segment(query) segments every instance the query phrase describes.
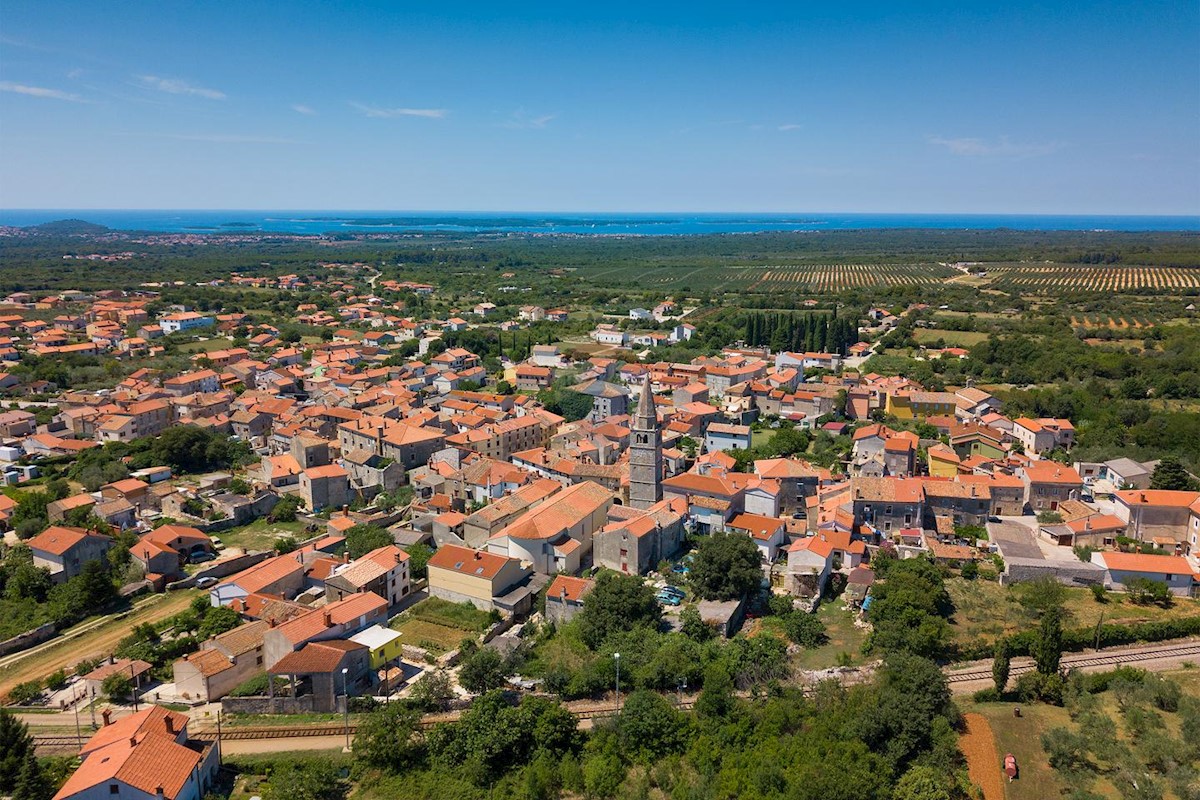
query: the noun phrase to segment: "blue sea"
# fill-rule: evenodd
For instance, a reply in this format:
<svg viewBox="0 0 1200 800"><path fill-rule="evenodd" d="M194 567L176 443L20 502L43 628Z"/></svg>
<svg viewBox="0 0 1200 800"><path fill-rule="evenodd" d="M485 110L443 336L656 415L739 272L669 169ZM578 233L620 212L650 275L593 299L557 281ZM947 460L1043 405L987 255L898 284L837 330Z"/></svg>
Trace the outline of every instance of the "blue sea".
<svg viewBox="0 0 1200 800"><path fill-rule="evenodd" d="M1014 229L1019 230L1200 231L1200 216L1097 216L809 213L610 213L299 211L190 210L184 211L132 210L0 210L0 225L25 226L64 219L80 219L120 230L184 233L238 233L266 232L296 234L355 233L463 234L492 233L607 235L667 235L752 233L771 231L805 231L912 228L962 230Z"/></svg>

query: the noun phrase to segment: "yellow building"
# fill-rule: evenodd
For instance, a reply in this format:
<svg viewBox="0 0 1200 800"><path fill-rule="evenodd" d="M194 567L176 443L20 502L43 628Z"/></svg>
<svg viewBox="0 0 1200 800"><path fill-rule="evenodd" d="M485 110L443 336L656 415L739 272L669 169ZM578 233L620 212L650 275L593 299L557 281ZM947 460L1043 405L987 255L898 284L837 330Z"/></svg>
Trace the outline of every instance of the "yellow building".
<svg viewBox="0 0 1200 800"><path fill-rule="evenodd" d="M955 415L957 398L953 393L941 392L908 391L887 395L885 412L899 419L915 419L933 416L951 416Z"/></svg>
<svg viewBox="0 0 1200 800"><path fill-rule="evenodd" d="M402 656L403 638L401 633L379 625L374 625L349 637L351 641L366 646L369 651L370 665L372 669L379 669L385 664L397 662Z"/></svg>
<svg viewBox="0 0 1200 800"><path fill-rule="evenodd" d="M929 475L935 477L953 478L957 476L960 460L957 454L950 448L942 444L938 444L928 448L927 455Z"/></svg>
<svg viewBox="0 0 1200 800"><path fill-rule="evenodd" d="M484 611L496 609L507 611L512 610L507 602L496 602L503 596L508 594L531 575L531 570L523 565L519 559L453 545L442 545L427 563L429 595L458 603L467 601ZM514 598L519 602L526 598Z"/></svg>

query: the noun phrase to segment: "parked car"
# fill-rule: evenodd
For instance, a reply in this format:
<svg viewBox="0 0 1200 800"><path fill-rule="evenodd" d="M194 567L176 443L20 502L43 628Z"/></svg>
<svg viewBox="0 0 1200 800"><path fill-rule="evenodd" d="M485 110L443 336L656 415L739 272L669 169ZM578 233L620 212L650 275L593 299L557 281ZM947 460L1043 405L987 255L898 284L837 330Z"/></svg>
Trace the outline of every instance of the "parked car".
<svg viewBox="0 0 1200 800"><path fill-rule="evenodd" d="M212 553L202 551L191 554L188 559L190 563L195 564L202 563L215 560L216 556Z"/></svg>
<svg viewBox="0 0 1200 800"><path fill-rule="evenodd" d="M675 606L679 606L682 602L682 598L674 594L661 591L656 595L656 600L664 605Z"/></svg>
<svg viewBox="0 0 1200 800"><path fill-rule="evenodd" d="M204 589L208 588L217 584L218 579L214 577L205 577L198 580L196 583L197 588Z"/></svg>

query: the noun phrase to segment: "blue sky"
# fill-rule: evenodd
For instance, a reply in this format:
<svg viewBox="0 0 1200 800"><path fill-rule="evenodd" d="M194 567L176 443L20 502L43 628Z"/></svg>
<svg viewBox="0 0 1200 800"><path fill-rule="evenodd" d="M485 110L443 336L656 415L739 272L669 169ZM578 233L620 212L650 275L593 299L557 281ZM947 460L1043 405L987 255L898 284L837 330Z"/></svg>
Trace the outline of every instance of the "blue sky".
<svg viewBox="0 0 1200 800"><path fill-rule="evenodd" d="M0 208L136 208L955 212L1200 214L1200 2L809 2L735 4L359 2L124 2L5 0L0 26Z"/></svg>

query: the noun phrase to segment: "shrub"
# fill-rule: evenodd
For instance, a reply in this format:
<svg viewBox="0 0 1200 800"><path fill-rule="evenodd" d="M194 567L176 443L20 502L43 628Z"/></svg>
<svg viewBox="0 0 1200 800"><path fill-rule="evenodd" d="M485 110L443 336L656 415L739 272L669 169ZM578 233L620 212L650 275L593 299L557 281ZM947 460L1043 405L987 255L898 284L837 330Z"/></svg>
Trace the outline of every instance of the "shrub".
<svg viewBox="0 0 1200 800"><path fill-rule="evenodd" d="M46 688L52 691L57 691L63 689L67 684L67 676L64 669L59 669L46 677L45 682Z"/></svg>
<svg viewBox="0 0 1200 800"><path fill-rule="evenodd" d="M991 702L997 702L1003 699L1000 693L993 687L989 687L975 692L972 697L974 701L978 703Z"/></svg>
<svg viewBox="0 0 1200 800"><path fill-rule="evenodd" d="M961 577L967 580L974 580L979 574L979 568L977 562L972 560L963 564L960 571Z"/></svg>
<svg viewBox="0 0 1200 800"><path fill-rule="evenodd" d="M1108 603L1108 590L1101 584L1091 584L1089 588L1095 601L1099 603Z"/></svg>
<svg viewBox="0 0 1200 800"><path fill-rule="evenodd" d="M40 699L42 695L42 686L40 681L32 680L15 685L9 692L9 699L14 703L18 705L25 705L30 704Z"/></svg>

